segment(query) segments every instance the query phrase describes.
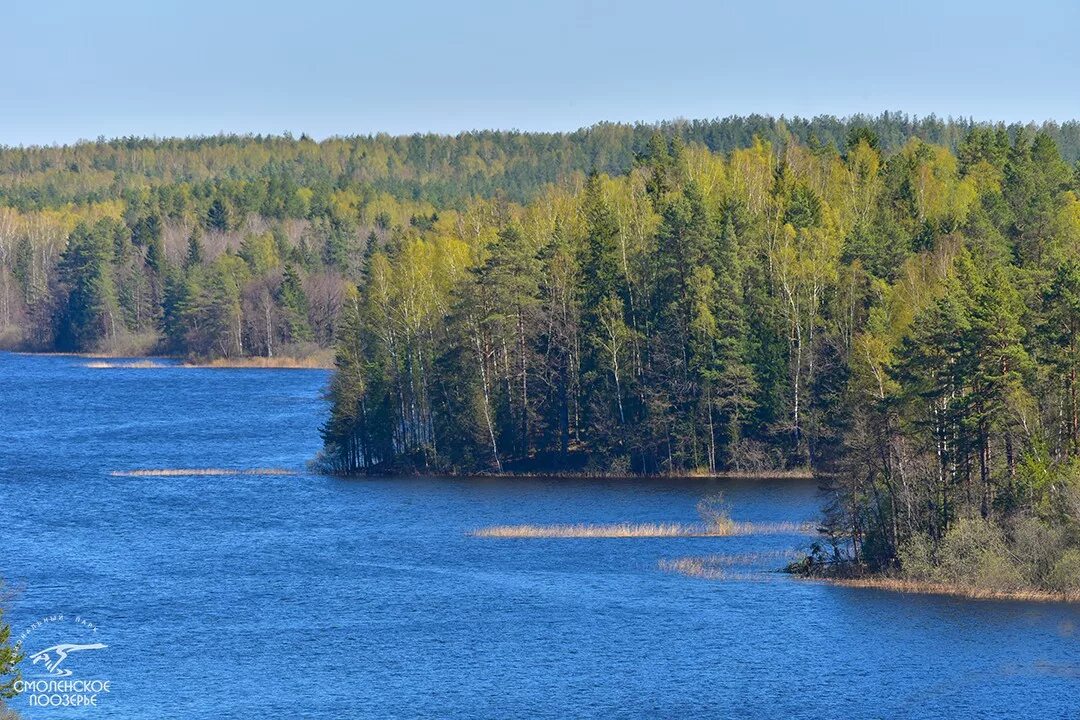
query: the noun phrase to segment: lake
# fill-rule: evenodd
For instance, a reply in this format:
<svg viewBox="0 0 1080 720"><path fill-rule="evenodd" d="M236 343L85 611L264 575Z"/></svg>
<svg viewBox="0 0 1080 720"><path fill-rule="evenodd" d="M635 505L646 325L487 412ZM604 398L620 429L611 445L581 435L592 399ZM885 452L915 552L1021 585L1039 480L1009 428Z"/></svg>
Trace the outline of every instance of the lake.
<svg viewBox="0 0 1080 720"><path fill-rule="evenodd" d="M337 478L311 474L305 464L319 451L325 371L98 367L83 357L0 354L0 577L7 579L7 617L29 653L60 642L87 645L50 672L46 662L23 666L28 679L62 671L110 683L92 708L30 707L27 694L11 703L29 718L211 718L728 717L979 718L991 716L1080 717L1080 607L909 595L829 586L771 572L812 539L795 533L718 538L506 539L472 537L469 532L488 525L695 521L697 501L722 489L736 519L760 522L813 521L822 502L813 482L537 479ZM703 555L727 556L729 578L705 579L662 571L661 560ZM297 474L146 477L110 474L142 468L259 468L293 469Z"/></svg>

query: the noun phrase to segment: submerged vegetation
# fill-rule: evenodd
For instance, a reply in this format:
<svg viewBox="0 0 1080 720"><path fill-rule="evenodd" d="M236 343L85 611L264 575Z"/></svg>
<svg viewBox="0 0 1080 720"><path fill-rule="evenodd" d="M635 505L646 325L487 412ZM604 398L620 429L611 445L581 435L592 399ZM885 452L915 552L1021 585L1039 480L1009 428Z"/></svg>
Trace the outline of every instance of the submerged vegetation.
<svg viewBox="0 0 1080 720"><path fill-rule="evenodd" d="M711 580L744 580L761 581L777 577L770 566L777 561L794 555L793 551L725 555L719 554L662 559L658 561L658 566L662 571ZM749 569L749 566L762 566L771 568L767 570L757 569Z"/></svg>

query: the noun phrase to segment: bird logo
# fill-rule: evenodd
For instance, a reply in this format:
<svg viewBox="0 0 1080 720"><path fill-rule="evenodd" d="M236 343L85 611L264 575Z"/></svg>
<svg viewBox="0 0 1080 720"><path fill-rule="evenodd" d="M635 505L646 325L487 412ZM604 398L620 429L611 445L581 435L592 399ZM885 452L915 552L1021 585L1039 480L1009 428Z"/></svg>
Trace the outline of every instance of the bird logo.
<svg viewBox="0 0 1080 720"><path fill-rule="evenodd" d="M40 661L51 675L61 677L71 676L72 671L59 667L65 661L70 653L79 651L105 649L107 645L101 643L81 644L62 643L41 650L30 656L33 665L37 665Z"/></svg>

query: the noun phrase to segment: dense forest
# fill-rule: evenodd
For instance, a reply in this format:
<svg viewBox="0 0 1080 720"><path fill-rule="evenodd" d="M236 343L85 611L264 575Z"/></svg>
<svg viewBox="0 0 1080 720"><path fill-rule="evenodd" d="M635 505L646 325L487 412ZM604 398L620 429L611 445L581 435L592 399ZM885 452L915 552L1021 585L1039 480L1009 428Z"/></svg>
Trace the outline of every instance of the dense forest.
<svg viewBox="0 0 1080 720"><path fill-rule="evenodd" d="M595 173L545 188L524 206L496 198L433 219L365 254L361 285L347 289L342 303L324 463L341 472L409 468L443 472L581 470L597 472L686 474L812 468L827 481L833 502L826 525L831 541L810 562L906 572L912 577L977 585L1080 589L1080 205L1078 177L1050 133L975 126L952 149L913 138L888 151L872 127L851 126L842 144L756 139L726 153L655 131L626 174Z"/></svg>
<svg viewBox="0 0 1080 720"><path fill-rule="evenodd" d="M473 132L452 137L433 135L333 138L317 143L306 137L227 136L165 140L130 138L53 147L0 148L0 347L135 354L166 353L192 357L309 355L332 346L340 310L350 287L366 287L371 263L378 253L395 263L401 249L416 239L490 245L487 233L519 232L535 244L528 228L510 227L539 201L561 193L582 194L588 173L598 173L591 196L606 195L641 169L655 133L690 153L728 154L760 144L779 159L788 147L845 156L852 127L870 132L880 158L904 151L913 138L956 150L973 129L1000 131L1012 143L1021 135L1039 132L1055 142L1069 163L1080 157L1080 123L991 128L968 120L916 119L888 112L878 117L781 119L760 116L651 124L602 124L570 133ZM632 371L639 378L656 355L643 346L653 331L640 323L667 321L646 305L660 299L640 295L626 323L635 348ZM726 192L698 183L711 223L737 232L764 210L755 205L745 218L718 206ZM783 394L774 379L755 378L754 405L741 410L775 426ZM671 448L669 466L714 465L700 460L710 450ZM771 445L747 445L746 462L772 464L790 459L757 457ZM633 468L662 464L654 448L629 463ZM652 213L662 216L669 188L651 194ZM804 462L811 449L801 413L798 445ZM627 279L642 286L619 293L647 292L661 277ZM564 233L579 232L580 218L560 218ZM466 263L472 273L484 254L474 246ZM681 192L686 182L681 168L668 181ZM590 348L582 346L572 361L585 360ZM700 457L691 463L675 458L686 452ZM669 400L640 396L637 405ZM763 343L754 352L781 352ZM649 223L655 219L646 214L631 220ZM581 366L581 378L598 370Z"/></svg>

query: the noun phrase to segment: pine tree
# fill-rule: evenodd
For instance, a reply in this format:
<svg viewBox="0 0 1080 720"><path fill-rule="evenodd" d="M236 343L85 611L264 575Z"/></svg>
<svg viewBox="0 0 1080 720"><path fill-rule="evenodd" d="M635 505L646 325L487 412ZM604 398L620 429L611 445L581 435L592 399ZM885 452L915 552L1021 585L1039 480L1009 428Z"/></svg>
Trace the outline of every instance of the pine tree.
<svg viewBox="0 0 1080 720"><path fill-rule="evenodd" d="M294 267L290 264L285 264L277 300L283 311L287 341L292 343L309 342L314 338L309 322L309 310L308 301L299 275Z"/></svg>
<svg viewBox="0 0 1080 720"><path fill-rule="evenodd" d="M534 373L535 321L540 303L540 280L541 264L536 252L526 241L519 228L510 226L500 232L477 279L492 292L493 312L486 320L492 325L492 334L503 347L503 372L506 388L504 398L506 416L511 420L505 434L513 441L505 444L513 448L518 457L527 457L531 450L530 428L535 410L531 407L530 380Z"/></svg>
<svg viewBox="0 0 1080 720"><path fill-rule="evenodd" d="M195 225L192 230L188 238L185 258L183 266L186 272L201 265L204 258L204 251L202 241L202 232L198 225Z"/></svg>
<svg viewBox="0 0 1080 720"><path fill-rule="evenodd" d="M107 219L90 228L81 223L69 236L66 248L60 259L60 275L68 290L66 308L61 320L60 346L69 349L83 351L96 349L101 343L116 337L119 327L119 315L116 291L113 281L110 260L113 254L112 227Z"/></svg>
<svg viewBox="0 0 1080 720"><path fill-rule="evenodd" d="M757 384L750 358L749 330L745 315L746 302L743 292L743 276L736 233L733 220L729 216L724 223L714 257L717 275L715 300L717 331L717 373L715 379L716 403L723 413L724 445L728 466L736 471L742 469L739 448L742 437L742 427L756 406L754 397L757 392Z"/></svg>
<svg viewBox="0 0 1080 720"><path fill-rule="evenodd" d="M207 212L206 219L206 225L208 229L221 232L225 232L229 230L231 225L231 215L228 206L220 197L216 197L212 202Z"/></svg>

